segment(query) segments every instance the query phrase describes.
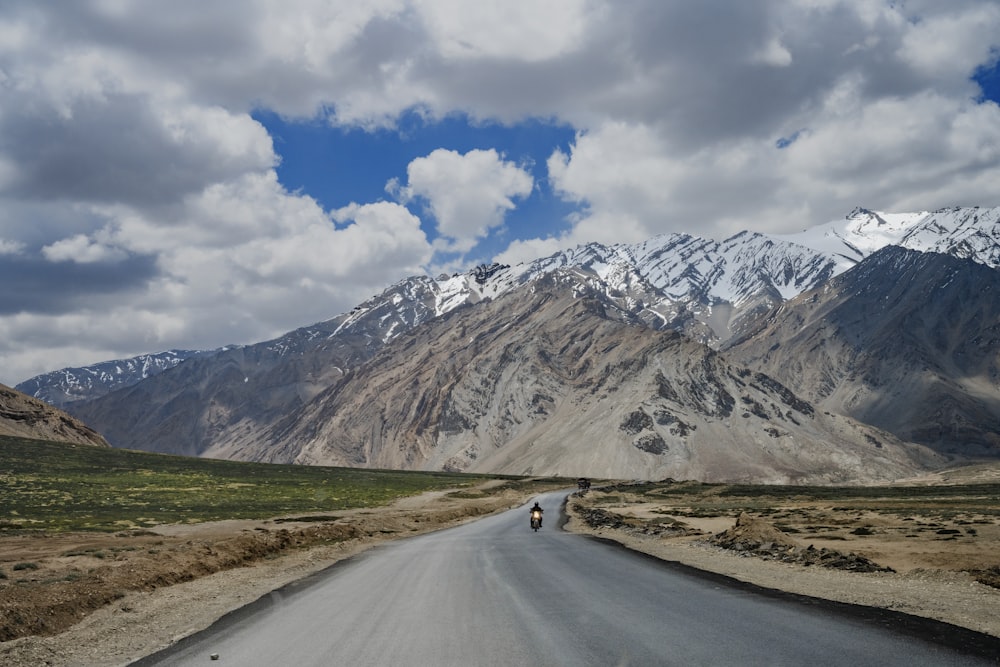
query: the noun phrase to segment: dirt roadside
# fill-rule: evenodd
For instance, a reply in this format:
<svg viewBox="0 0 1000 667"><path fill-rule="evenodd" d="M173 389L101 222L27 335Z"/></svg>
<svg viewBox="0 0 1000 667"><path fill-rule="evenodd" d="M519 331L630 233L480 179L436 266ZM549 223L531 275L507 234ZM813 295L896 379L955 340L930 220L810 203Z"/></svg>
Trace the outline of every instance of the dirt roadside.
<svg viewBox="0 0 1000 667"><path fill-rule="evenodd" d="M531 497L512 492L476 497L475 493L448 494L440 492L406 499L386 508L339 513L331 517L298 517L300 521L225 522L184 526L166 526L140 534L15 537L0 539L0 562L10 578L0 581L0 626L10 626L12 614L22 614L22 621L64 623L64 629L47 636L27 636L0 643L0 665L125 665L206 627L224 614L384 541L448 527L526 503ZM943 621L1000 637L1000 590L977 583L968 574L944 568L917 567L905 572L863 574L763 560L716 547L695 535L653 536L629 527L589 527L571 501L566 529L618 541L628 548L762 586L834 600L896 610ZM707 534L730 527L732 520L709 519L698 529ZM12 572L10 563L35 562L36 568ZM980 548L995 551L998 545L979 540ZM140 574L149 584L130 589ZM27 591L43 591L34 599Z"/></svg>
<svg viewBox="0 0 1000 667"><path fill-rule="evenodd" d="M843 512L827 509L827 522L834 515L841 525L835 536L808 542L807 550L852 557L841 559L847 568L869 559L890 571L868 572L786 562L775 556L783 550L773 534L760 539L769 541L764 550L736 550L739 519L724 517L697 518L685 517L676 525L684 527L664 532L649 529L647 521L654 514L658 520L668 519L653 506L640 504L600 505L610 520L595 521L585 515L594 507L594 497L587 499L571 498L567 504L568 530L612 540L630 549L767 588L846 603L882 608L941 621L1000 638L1000 589L981 583L969 572L1000 562L1000 524L979 525L976 536L941 536L936 529L923 533L895 531L886 518L867 515L845 520ZM761 519L753 519L754 527L781 533ZM805 521L817 521L817 511L808 512ZM898 521L909 529L910 517L900 517ZM801 541L782 535L788 543L806 544ZM875 529L867 528L881 520L886 522Z"/></svg>
<svg viewBox="0 0 1000 667"><path fill-rule="evenodd" d="M0 664L13 666L44 665L73 667L126 665L206 627L225 614L291 583L386 541L442 529L524 504L532 497L523 491L483 489L452 493L434 492L403 499L387 507L265 521L228 521L187 525L163 525L152 531L128 531L111 535L87 533L0 537L0 568L8 577L0 580L0 630L6 637L0 644Z"/></svg>

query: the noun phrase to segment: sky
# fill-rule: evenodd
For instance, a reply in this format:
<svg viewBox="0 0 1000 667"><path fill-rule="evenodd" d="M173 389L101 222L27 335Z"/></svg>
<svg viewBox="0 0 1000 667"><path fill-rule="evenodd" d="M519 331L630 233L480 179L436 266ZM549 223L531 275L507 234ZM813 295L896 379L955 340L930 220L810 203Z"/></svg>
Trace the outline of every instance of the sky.
<svg viewBox="0 0 1000 667"><path fill-rule="evenodd" d="M526 261L586 242L630 243L677 231L720 240L743 230L785 234L841 218L858 205L890 213L1000 204L1000 4L995 0L571 0L480 2L461 0L172 0L5 0L0 7L0 279L0 382L12 385L43 372L171 349L200 349L259 342L342 313L406 276L467 270L481 263Z"/></svg>

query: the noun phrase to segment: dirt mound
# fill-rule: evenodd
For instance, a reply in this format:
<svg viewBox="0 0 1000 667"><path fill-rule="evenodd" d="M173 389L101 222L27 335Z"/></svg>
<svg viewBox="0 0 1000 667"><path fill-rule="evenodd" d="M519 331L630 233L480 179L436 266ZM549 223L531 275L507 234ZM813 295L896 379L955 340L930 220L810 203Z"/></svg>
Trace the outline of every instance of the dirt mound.
<svg viewBox="0 0 1000 667"><path fill-rule="evenodd" d="M662 537L673 537L693 535L702 535L701 531L692 528L684 523L672 518L663 517L654 519L645 519L632 516L626 516L599 508L587 507L577 507L577 516L592 528L607 528L626 531L637 534Z"/></svg>
<svg viewBox="0 0 1000 667"><path fill-rule="evenodd" d="M853 553L844 553L826 548L816 549L811 545L806 547L763 519L753 517L742 511L733 527L709 538L708 542L719 547L767 559L772 559L809 566L813 565L859 572L893 572L892 568L883 567L864 557Z"/></svg>
<svg viewBox="0 0 1000 667"><path fill-rule="evenodd" d="M770 551L776 548L784 548L778 550L801 549L802 545L768 522L754 517L743 511L738 517L733 527L712 537L710 541L718 546L737 551Z"/></svg>

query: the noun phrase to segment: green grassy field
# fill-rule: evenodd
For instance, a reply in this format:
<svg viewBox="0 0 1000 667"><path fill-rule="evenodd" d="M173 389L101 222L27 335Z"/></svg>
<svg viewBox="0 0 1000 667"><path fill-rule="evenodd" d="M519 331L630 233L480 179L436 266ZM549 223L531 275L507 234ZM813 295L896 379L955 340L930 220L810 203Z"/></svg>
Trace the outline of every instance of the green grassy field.
<svg viewBox="0 0 1000 667"><path fill-rule="evenodd" d="M433 490L467 488L497 476L261 464L171 456L135 451L58 443L0 436L0 535L29 530L61 531L76 530L107 531L142 528L164 523L199 522L225 519L260 519L298 513L323 512L382 505L399 498ZM519 484L517 478L509 477L509 484Z"/></svg>

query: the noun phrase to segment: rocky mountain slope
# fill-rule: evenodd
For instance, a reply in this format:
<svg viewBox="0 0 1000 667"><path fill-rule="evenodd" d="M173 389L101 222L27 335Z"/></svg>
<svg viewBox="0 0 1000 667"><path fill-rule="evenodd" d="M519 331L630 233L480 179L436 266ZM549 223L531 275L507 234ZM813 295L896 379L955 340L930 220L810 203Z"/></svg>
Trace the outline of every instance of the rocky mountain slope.
<svg viewBox="0 0 1000 667"><path fill-rule="evenodd" d="M199 457L213 443L229 439L233 434L257 431L288 413L342 376L346 369L352 368L371 356L372 350L381 345L381 331L370 333L360 329L346 335L330 336L331 331L339 323L335 320L292 332L276 340L248 346L230 347L211 355L200 355L146 380L92 400L69 403L66 409L89 423L97 424L102 433L115 446Z"/></svg>
<svg viewBox="0 0 1000 667"><path fill-rule="evenodd" d="M114 445L195 456L240 434L251 434L268 427L274 419L295 409L392 340L422 324L461 308L492 300L570 266L588 287L601 295L606 302L652 328L680 330L699 340L719 341L718 329L728 338L733 331L749 326L783 302L782 294L820 283L830 275L834 263L800 248L774 243L759 235L739 235L725 245L676 234L636 245L608 246L592 244L516 267L499 265L483 266L469 273L433 278L422 276L403 280L343 315L255 345L226 348L192 358L168 370L111 394L66 404L68 411L97 426ZM718 292L737 302L723 301ZM33 380L18 386L34 386Z"/></svg>
<svg viewBox="0 0 1000 667"><path fill-rule="evenodd" d="M256 345L226 348L193 358L133 386L102 397L70 403L66 408L101 430L113 444L172 453L251 456L249 447L268 447L262 433L278 441L277 421L298 411L386 347L432 323L447 322L461 310L482 308L511 294L527 295L533 287L556 276L573 274L576 294L588 294L606 310L650 332L674 331L716 348L730 347L765 328L786 301L803 292L823 286L886 244L944 249L995 269L1000 257L1000 209L953 209L931 213L892 215L857 209L844 219L799 234L781 237L744 233L719 242L679 234L658 237L639 244L607 246L590 244L517 266L482 266L471 272L436 278L421 276L402 281L345 314ZM868 417L906 437L916 437L890 420L879 420L873 411L853 411L851 400L823 402L830 412ZM826 400L828 396L798 383L796 394ZM930 442L943 451L954 451L952 435ZM993 408L987 400L983 420L986 443ZM756 370L780 367L779 354ZM470 422L469 427L482 431L494 425ZM745 357L748 367L763 355ZM450 456L436 464L450 465ZM895 280L881 274L877 281ZM963 430L948 431L961 438ZM987 396L994 389L983 384Z"/></svg>
<svg viewBox="0 0 1000 667"><path fill-rule="evenodd" d="M30 378L16 386L17 390L38 398L56 407L61 407L74 401L94 399L121 388L128 387L171 368L191 357L211 353L191 350L171 350L164 352L147 354L127 359L107 361L85 367L66 368Z"/></svg>
<svg viewBox="0 0 1000 667"><path fill-rule="evenodd" d="M769 374L825 410L847 415L891 432L905 440L927 444L944 453L974 456L1000 457L1000 272L974 262L936 253L922 253L891 246L875 253L855 268L831 280L827 285L791 300L766 325L730 346L726 353L734 359Z"/></svg>
<svg viewBox="0 0 1000 667"><path fill-rule="evenodd" d="M291 341L279 339L264 344L279 350L283 347L299 348L302 335L314 339L362 330L370 335L377 328L383 341L454 308L497 296L561 267L573 266L589 276L590 284L628 310L634 311L652 328L680 330L715 347L740 334L774 306L837 275L880 248L891 245L964 257L1000 269L1000 208L984 209L969 207L917 213L891 214L857 208L844 218L794 234L768 235L744 232L720 242L679 234L660 236L642 243L607 246L592 243L516 266L482 266L466 274L438 277L416 276L400 282L346 314L287 334ZM155 375L194 355L224 354L229 347L212 352L172 351L48 373L19 383L16 388L58 406L76 400L89 400Z"/></svg>
<svg viewBox="0 0 1000 667"><path fill-rule="evenodd" d="M4 385L0 385L0 435L100 446L108 446L107 441L98 433L80 421L42 401L24 394Z"/></svg>
<svg viewBox="0 0 1000 667"><path fill-rule="evenodd" d="M653 332L631 313L615 308L575 270L560 270L480 307L460 309L404 334L325 392L266 431L212 447L205 455L261 461L390 468L654 478L672 477L738 481L848 483L898 478L936 460L929 453L850 419L823 414L766 375L731 364L708 347L675 332Z"/></svg>

